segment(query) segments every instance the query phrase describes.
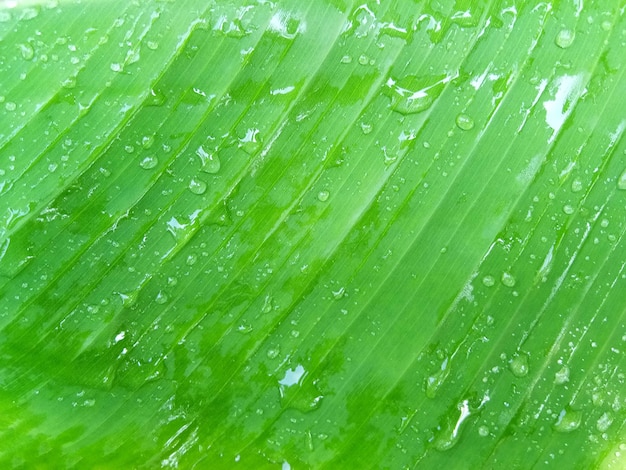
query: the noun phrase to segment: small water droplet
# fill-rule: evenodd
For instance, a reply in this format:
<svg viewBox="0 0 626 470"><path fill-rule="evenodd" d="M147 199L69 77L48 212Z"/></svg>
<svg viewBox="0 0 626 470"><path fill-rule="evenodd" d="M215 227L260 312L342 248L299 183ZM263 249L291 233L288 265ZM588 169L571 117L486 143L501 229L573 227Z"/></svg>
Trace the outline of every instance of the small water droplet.
<svg viewBox="0 0 626 470"><path fill-rule="evenodd" d="M580 192L583 188L583 182L578 179L574 179L571 184L571 188L572 192Z"/></svg>
<svg viewBox="0 0 626 470"><path fill-rule="evenodd" d="M320 202L326 202L329 198L330 193L326 190L323 190L318 193L317 197Z"/></svg>
<svg viewBox="0 0 626 470"><path fill-rule="evenodd" d="M141 142L142 147L147 150L148 149L152 147L154 143L154 136L149 136L147 135L142 137Z"/></svg>
<svg viewBox="0 0 626 470"><path fill-rule="evenodd" d="M611 30L612 26L612 25L611 21L607 20L604 20L601 24L602 29L607 32Z"/></svg>
<svg viewBox="0 0 626 470"><path fill-rule="evenodd" d="M5 109L10 112L15 111L17 107L16 103L11 101L9 101L5 103Z"/></svg>
<svg viewBox="0 0 626 470"><path fill-rule="evenodd" d="M155 50L158 49L159 45L158 42L152 41L147 41L146 44L147 48L151 50Z"/></svg>
<svg viewBox="0 0 626 470"><path fill-rule="evenodd" d="M369 58L365 55L360 55L358 61L360 65L367 65L369 62Z"/></svg>
<svg viewBox="0 0 626 470"><path fill-rule="evenodd" d="M155 168L158 164L158 158L153 155L152 155L144 157L140 163L140 165L142 168L147 170Z"/></svg>
<svg viewBox="0 0 626 470"><path fill-rule="evenodd" d="M569 406L561 410L554 425L555 431L562 433L569 433L575 430L580 426L582 419L582 412L574 410Z"/></svg>
<svg viewBox="0 0 626 470"><path fill-rule="evenodd" d="M521 378L527 376L529 371L528 357L525 353L521 353L515 355L512 359L509 364L509 368L514 376Z"/></svg>
<svg viewBox="0 0 626 470"><path fill-rule="evenodd" d="M613 422L613 418L611 414L607 412L604 412L597 421L596 423L596 427L598 431L602 432L606 432L609 428Z"/></svg>
<svg viewBox="0 0 626 470"><path fill-rule="evenodd" d="M626 190L626 168L621 174L618 179L617 184L617 186L619 190Z"/></svg>
<svg viewBox="0 0 626 470"><path fill-rule="evenodd" d="M273 309L273 301L272 297L268 293L265 297L263 305L261 308L261 313L265 314L270 313Z"/></svg>
<svg viewBox="0 0 626 470"><path fill-rule="evenodd" d="M455 422L456 413L452 416L448 417L447 423L443 427L440 433L436 437L433 443L436 450L443 451L448 450L455 446L459 439L462 427L464 422L471 414L468 400L465 400L456 407L460 413Z"/></svg>
<svg viewBox="0 0 626 470"><path fill-rule="evenodd" d="M332 291L333 298L336 300L339 300L343 298L346 294L345 288L343 287L342 287L335 291Z"/></svg>
<svg viewBox="0 0 626 470"><path fill-rule="evenodd" d="M490 287L494 286L496 281L494 277L490 275L487 275L483 277L482 282L486 287Z"/></svg>
<svg viewBox="0 0 626 470"><path fill-rule="evenodd" d="M466 114L460 113L462 114L457 115L456 120L456 125L462 130L468 131L472 129L475 125L474 121L471 117Z"/></svg>
<svg viewBox="0 0 626 470"><path fill-rule="evenodd" d="M113 71L118 73L122 71L123 69L122 65L118 63L111 63L110 65L110 69Z"/></svg>
<svg viewBox="0 0 626 470"><path fill-rule="evenodd" d="M221 163L217 153L210 153L205 150L203 146L199 146L196 151L196 155L200 158L201 162L201 171L212 174L218 173L221 167Z"/></svg>
<svg viewBox="0 0 626 470"><path fill-rule="evenodd" d="M268 358L273 359L277 357L280 353L280 349L277 347L273 347L268 350L266 354Z"/></svg>
<svg viewBox="0 0 626 470"><path fill-rule="evenodd" d="M559 47L564 49L569 47L573 44L575 37L575 33L568 29L562 29L557 35L555 39L555 44Z"/></svg>
<svg viewBox="0 0 626 470"><path fill-rule="evenodd" d="M501 281L504 286L509 287L511 288L515 286L516 282L516 280L513 275L507 272L503 272L502 276L501 277Z"/></svg>
<svg viewBox="0 0 626 470"><path fill-rule="evenodd" d="M560 370L555 373L555 377L554 382L556 384L563 384L569 381L570 370L568 366L563 366Z"/></svg>
<svg viewBox="0 0 626 470"><path fill-rule="evenodd" d="M427 377L425 385L425 392L427 397L432 399L436 397L438 391L442 384L444 383L450 372L449 363L449 359L447 356L442 362L439 370L438 370L431 376Z"/></svg>
<svg viewBox="0 0 626 470"><path fill-rule="evenodd" d="M161 290L162 291L159 291L155 299L155 302L158 304L165 304L169 299L167 293Z"/></svg>
<svg viewBox="0 0 626 470"><path fill-rule="evenodd" d="M348 55L344 55L341 59L340 62L344 64L348 64L352 62L352 57Z"/></svg>
<svg viewBox="0 0 626 470"><path fill-rule="evenodd" d="M201 195L205 193L207 189L207 184L203 181L200 179L196 178L192 178L189 184L189 190L193 193L197 195Z"/></svg>
<svg viewBox="0 0 626 470"><path fill-rule="evenodd" d="M260 148L261 144L259 137L259 129L253 128L249 128L246 132L245 136L239 139L239 147L247 153L251 155L255 153Z"/></svg>
<svg viewBox="0 0 626 470"><path fill-rule="evenodd" d="M307 373L303 366L299 364L295 368L291 368L286 371L282 379L278 381L281 401L284 407L293 408L303 412L307 412L315 410L320 406L323 396L317 387L316 381L312 381L307 377Z"/></svg>
<svg viewBox="0 0 626 470"><path fill-rule="evenodd" d="M366 135L371 133L373 129L373 127L371 124L362 122L360 123L360 127L364 135L365 134Z"/></svg>
<svg viewBox="0 0 626 470"><path fill-rule="evenodd" d="M27 43L21 43L23 44L18 44L18 47L20 51L20 53L23 59L29 61L33 59L34 55L34 51L33 46Z"/></svg>
<svg viewBox="0 0 626 470"><path fill-rule="evenodd" d="M488 427L484 425L482 425L478 428L478 432L479 436L483 437L487 437L488 436L490 432Z"/></svg>
<svg viewBox="0 0 626 470"><path fill-rule="evenodd" d="M562 209L564 213L568 215L572 215L575 211L572 205L567 204L565 205L564 205Z"/></svg>

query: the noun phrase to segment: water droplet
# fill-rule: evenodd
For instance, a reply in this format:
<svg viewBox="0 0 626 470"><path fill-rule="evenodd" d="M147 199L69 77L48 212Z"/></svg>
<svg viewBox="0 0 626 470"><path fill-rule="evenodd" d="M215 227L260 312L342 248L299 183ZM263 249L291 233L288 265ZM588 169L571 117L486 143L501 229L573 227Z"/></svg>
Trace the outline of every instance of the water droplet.
<svg viewBox="0 0 626 470"><path fill-rule="evenodd" d="M463 423L471 414L468 400L465 400L456 407L460 413L457 420L452 419L448 421L434 441L433 444L436 449L440 451L445 451L450 449L455 446L459 439Z"/></svg>
<svg viewBox="0 0 626 470"><path fill-rule="evenodd" d="M199 146L196 151L196 155L200 158L201 162L201 171L212 174L218 173L221 167L221 163L219 158L216 153L210 153L205 150L203 146Z"/></svg>
<svg viewBox="0 0 626 470"><path fill-rule="evenodd" d="M557 35L555 39L555 44L559 47L564 49L569 47L573 44L575 37L575 33L568 29L562 29Z"/></svg>
<svg viewBox="0 0 626 470"><path fill-rule="evenodd" d="M155 299L155 302L158 304L165 304L169 299L167 293L161 290L162 291L159 291Z"/></svg>
<svg viewBox="0 0 626 470"><path fill-rule="evenodd" d="M303 366L299 364L295 368L287 370L282 379L278 381L280 395L283 406L296 409L303 412L311 411L316 409L320 406L323 396L318 389L316 382L307 378L307 373Z"/></svg>
<svg viewBox="0 0 626 470"><path fill-rule="evenodd" d="M604 20L601 24L602 29L607 32L611 30L612 26L612 25L611 21L607 20Z"/></svg>
<svg viewBox="0 0 626 470"><path fill-rule="evenodd" d="M158 49L159 45L158 42L152 41L147 41L146 44L147 48L151 50L155 50Z"/></svg>
<svg viewBox="0 0 626 470"><path fill-rule="evenodd" d="M261 313L265 314L270 313L273 309L273 301L272 297L269 294L265 297L263 305L261 308Z"/></svg>
<svg viewBox="0 0 626 470"><path fill-rule="evenodd" d="M334 291L332 291L333 298L336 300L340 300L341 299L346 295L346 292L344 287L340 287L338 290Z"/></svg>
<svg viewBox="0 0 626 470"><path fill-rule="evenodd" d="M567 433L571 432L575 430L580 426L582 419L582 412L574 410L568 406L560 412L554 425L554 429L558 432L563 433Z"/></svg>
<svg viewBox="0 0 626 470"><path fill-rule="evenodd" d="M567 204L565 205L564 205L562 209L564 213L568 215L572 215L575 211L572 205Z"/></svg>
<svg viewBox="0 0 626 470"><path fill-rule="evenodd" d="M162 106L166 100L166 95L159 90L151 89L145 101L145 106Z"/></svg>
<svg viewBox="0 0 626 470"><path fill-rule="evenodd" d="M369 62L369 58L365 55L360 55L358 61L360 65L367 65Z"/></svg>
<svg viewBox="0 0 626 470"><path fill-rule="evenodd" d="M486 287L490 287L494 286L496 281L494 277L490 275L488 275L483 277L482 282Z"/></svg>
<svg viewBox="0 0 626 470"><path fill-rule="evenodd" d="M21 55L23 59L29 61L33 59L34 55L34 51L33 46L27 43L23 43L18 45L19 50Z"/></svg>
<svg viewBox="0 0 626 470"><path fill-rule="evenodd" d="M141 142L142 147L147 150L148 149L152 147L154 143L154 136L149 136L145 135L147 136L143 136Z"/></svg>
<svg viewBox="0 0 626 470"><path fill-rule="evenodd" d="M570 370L568 366L563 366L560 370L555 373L555 377L554 382L556 384L563 384L569 381Z"/></svg>
<svg viewBox="0 0 626 470"><path fill-rule="evenodd" d="M516 354L512 359L509 364L509 368L514 376L521 378L527 376L529 371L528 356L523 353L519 354Z"/></svg>
<svg viewBox="0 0 626 470"><path fill-rule="evenodd" d="M473 119L469 116L465 114L462 113L456 116L456 125L462 130L468 131L472 129L473 128L475 124Z"/></svg>
<svg viewBox="0 0 626 470"><path fill-rule="evenodd" d="M425 385L425 392L427 397L432 399L436 397L437 392L448 376L450 371L449 364L449 359L447 356L442 362L439 370L432 375L427 377Z"/></svg>
<svg viewBox="0 0 626 470"><path fill-rule="evenodd" d="M197 195L201 195L205 193L207 189L207 184L203 181L200 179L196 178L192 178L189 184L189 190L193 193Z"/></svg>
<svg viewBox="0 0 626 470"><path fill-rule="evenodd" d="M157 157L153 155L149 155L142 159L143 160L139 163L142 168L147 170L155 168L158 164L158 159Z"/></svg>
<svg viewBox="0 0 626 470"><path fill-rule="evenodd" d="M344 64L348 64L352 62L352 57L348 55L344 55L341 59L340 62Z"/></svg>
<svg viewBox="0 0 626 470"><path fill-rule="evenodd" d="M488 427L484 425L482 425L478 428L478 432L479 436L483 437L487 437L489 435L489 431L490 432Z"/></svg>
<svg viewBox="0 0 626 470"><path fill-rule="evenodd" d="M111 63L110 65L110 69L113 71L118 73L122 71L123 69L122 65L118 63Z"/></svg>
<svg viewBox="0 0 626 470"><path fill-rule="evenodd" d="M373 127L371 124L362 122L361 121L360 125L362 132L366 135L371 133L373 129Z"/></svg>
<svg viewBox="0 0 626 470"><path fill-rule="evenodd" d="M118 293L119 296L122 301L122 305L125 307L132 307L136 302L137 301L138 291L131 291L133 292L125 293Z"/></svg>
<svg viewBox="0 0 626 470"><path fill-rule="evenodd" d="M412 76L407 76L397 81L391 78L388 79L384 91L391 99L391 109L404 115L422 112L430 107L443 90L445 84L452 80L452 76L426 76L422 77Z"/></svg>
<svg viewBox="0 0 626 470"><path fill-rule="evenodd" d="M280 349L277 347L273 347L268 350L266 354L268 358L273 359L277 357L280 353Z"/></svg>
<svg viewBox="0 0 626 470"><path fill-rule="evenodd" d="M501 277L501 281L504 286L509 287L511 288L515 286L516 282L516 281L513 275L507 272L503 272L502 276Z"/></svg>
<svg viewBox="0 0 626 470"><path fill-rule="evenodd" d="M330 193L326 190L323 190L318 193L317 197L320 202L326 202L329 198Z"/></svg>
<svg viewBox="0 0 626 470"><path fill-rule="evenodd" d="M5 103L5 109L10 112L15 111L17 107L16 103L11 101L9 101Z"/></svg>
<svg viewBox="0 0 626 470"><path fill-rule="evenodd" d="M253 154L260 148L261 144L259 137L259 129L253 128L249 128L246 132L245 136L239 139L239 147L247 153L251 155Z"/></svg>
<svg viewBox="0 0 626 470"><path fill-rule="evenodd" d="M571 184L571 188L572 192L580 192L583 188L583 182L578 179L574 179Z"/></svg>
<svg viewBox="0 0 626 470"><path fill-rule="evenodd" d="M596 423L596 427L598 431L602 432L606 432L609 428L613 422L613 417L608 412L604 412L597 421Z"/></svg>
<svg viewBox="0 0 626 470"><path fill-rule="evenodd" d="M617 184L618 189L622 190L626 190L626 168L621 174L618 179Z"/></svg>

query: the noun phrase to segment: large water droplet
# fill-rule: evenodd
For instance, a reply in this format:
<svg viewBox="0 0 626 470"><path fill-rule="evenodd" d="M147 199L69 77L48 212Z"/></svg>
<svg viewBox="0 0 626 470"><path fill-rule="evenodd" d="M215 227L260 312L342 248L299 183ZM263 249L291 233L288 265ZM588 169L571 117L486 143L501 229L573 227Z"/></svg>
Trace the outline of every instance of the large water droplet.
<svg viewBox="0 0 626 470"><path fill-rule="evenodd" d="M201 162L201 171L212 174L218 173L221 167L221 163L217 153L208 153L202 145L196 149L196 155L200 158Z"/></svg>
<svg viewBox="0 0 626 470"><path fill-rule="evenodd" d="M512 359L509 364L509 368L513 374L517 377L525 377L529 371L528 357L525 353L516 354Z"/></svg>
<svg viewBox="0 0 626 470"><path fill-rule="evenodd" d="M293 408L303 412L308 412L316 409L320 406L323 396L317 388L315 381L311 381L306 377L307 373L303 366L299 364L294 369L288 369L282 379L278 381L281 401L284 407Z"/></svg>
<svg viewBox="0 0 626 470"><path fill-rule="evenodd" d="M454 78L450 76L425 76L421 77L413 76L407 76L397 81L391 78L387 81L384 91L391 99L391 109L402 114L410 114L422 112L430 107L443 90L445 84Z"/></svg>
<svg viewBox="0 0 626 470"><path fill-rule="evenodd" d="M577 429L580 425L582 420L582 412L574 410L568 406L560 412L554 425L554 429L558 432L564 433L568 433L573 431Z"/></svg>
<svg viewBox="0 0 626 470"><path fill-rule="evenodd" d="M464 422L471 414L468 400L465 400L458 405L459 415L455 422L454 420L450 421L443 428L439 434L434 440L433 444L436 449L440 451L445 451L455 446L459 439L462 426Z"/></svg>

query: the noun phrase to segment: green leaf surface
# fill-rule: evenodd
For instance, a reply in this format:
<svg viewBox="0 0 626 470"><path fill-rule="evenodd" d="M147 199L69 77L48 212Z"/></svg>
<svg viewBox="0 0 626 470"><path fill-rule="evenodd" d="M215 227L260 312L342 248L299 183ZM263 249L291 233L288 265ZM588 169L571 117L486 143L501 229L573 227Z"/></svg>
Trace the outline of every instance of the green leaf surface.
<svg viewBox="0 0 626 470"><path fill-rule="evenodd" d="M626 465L626 273L625 8L624 0L530 2L499 0L353 2L348 0L204 1L53 0L48 2L0 1L0 467L4 468L190 468L623 469Z"/></svg>

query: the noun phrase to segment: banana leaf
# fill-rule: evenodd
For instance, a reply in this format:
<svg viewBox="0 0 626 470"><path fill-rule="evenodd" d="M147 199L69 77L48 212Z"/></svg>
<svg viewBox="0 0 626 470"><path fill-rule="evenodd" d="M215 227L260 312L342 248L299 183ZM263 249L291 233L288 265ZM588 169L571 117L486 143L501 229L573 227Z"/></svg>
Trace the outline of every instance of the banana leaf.
<svg viewBox="0 0 626 470"><path fill-rule="evenodd" d="M626 467L626 150L625 1L411 0L355 2L347 0L152 0L2 0L0 6L0 464L1 468L508 469L622 469Z"/></svg>

